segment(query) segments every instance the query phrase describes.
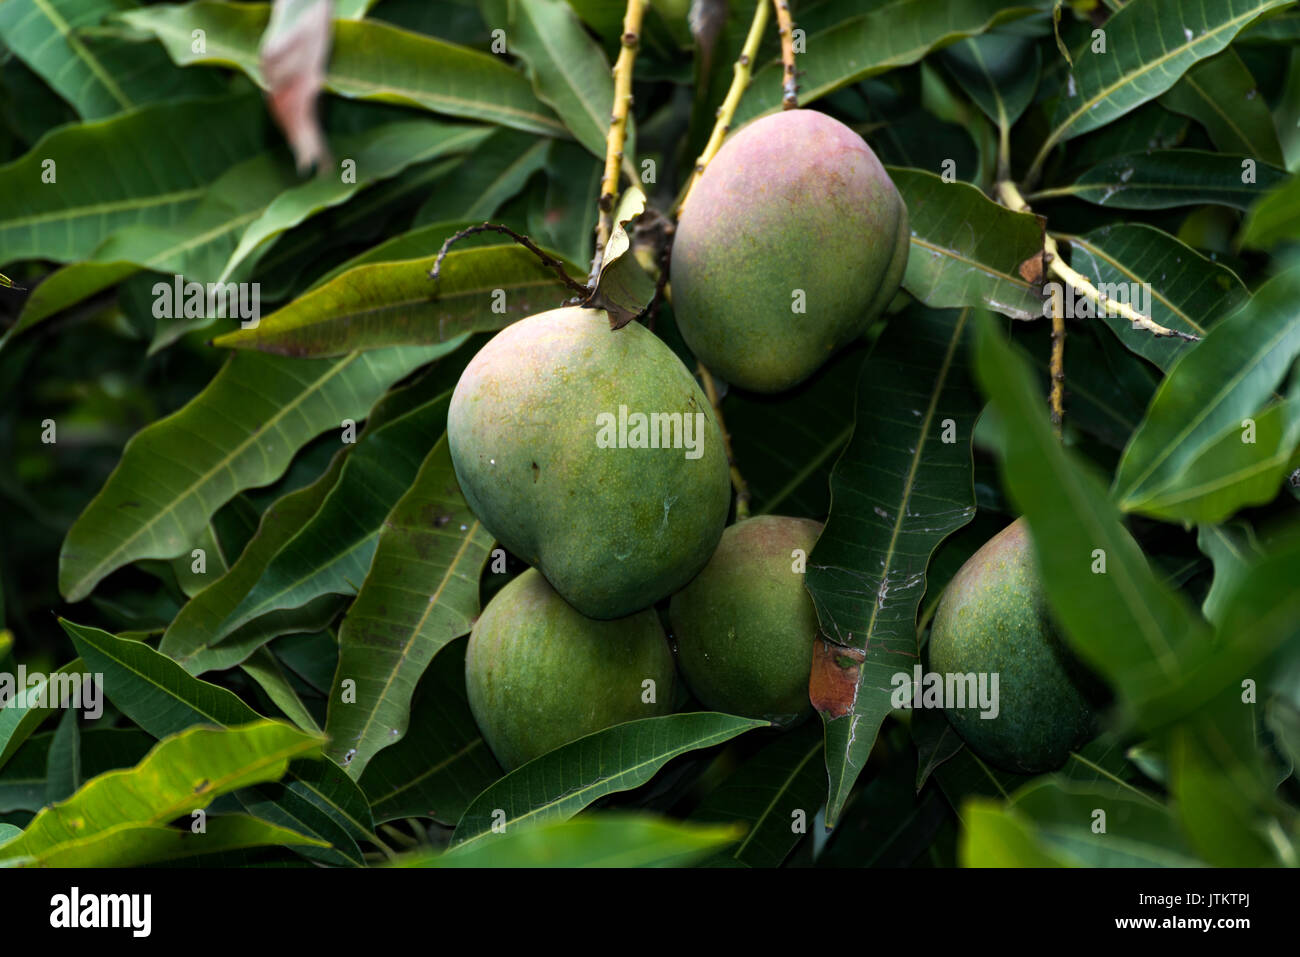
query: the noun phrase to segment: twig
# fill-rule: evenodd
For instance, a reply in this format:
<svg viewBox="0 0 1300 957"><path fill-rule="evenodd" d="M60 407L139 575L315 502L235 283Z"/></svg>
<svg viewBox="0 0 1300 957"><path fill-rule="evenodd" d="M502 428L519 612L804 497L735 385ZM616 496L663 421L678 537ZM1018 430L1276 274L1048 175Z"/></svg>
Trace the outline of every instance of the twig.
<svg viewBox="0 0 1300 957"><path fill-rule="evenodd" d="M677 206L677 214L679 218L691 192L709 163L718 152L727 133L741 98L751 79L753 62L756 57L768 22L769 12L767 0L757 0L753 19L740 55L733 68L733 78L722 105L718 110L714 128L704 149L697 160L690 180Z"/></svg>
<svg viewBox="0 0 1300 957"><path fill-rule="evenodd" d="M627 0L621 40L621 48L613 70L615 86L610 125L607 135L605 165L601 186L595 252L589 276L588 287L595 288L604 249L613 231L613 213L625 141L628 111L632 100L632 81L644 9L645 0Z"/></svg>
<svg viewBox="0 0 1300 957"><path fill-rule="evenodd" d="M589 296L591 290L570 277L565 270L562 263L542 250L530 239L503 225L484 222L480 225L468 227L447 238L442 245L428 276L434 283L439 279L442 263L454 243L467 236L487 231L493 231L506 234L537 256L543 265L554 270L564 285L585 299Z"/></svg>
<svg viewBox="0 0 1300 957"><path fill-rule="evenodd" d="M711 374L703 364L699 363L697 368L707 399L715 411L722 437L730 472L731 481L736 495L736 522L749 517L750 493L746 482L738 469L730 439L721 408L721 404L716 385Z"/></svg>
<svg viewBox="0 0 1300 957"><path fill-rule="evenodd" d="M781 46L783 67L782 104L783 110L797 109L797 79L793 38L793 24L789 8L788 0L772 0L775 7Z"/></svg>
<svg viewBox="0 0 1300 957"><path fill-rule="evenodd" d="M0 274L0 287L9 288L21 291L25 291L24 287L22 287L16 284L10 279L2 274Z"/></svg>

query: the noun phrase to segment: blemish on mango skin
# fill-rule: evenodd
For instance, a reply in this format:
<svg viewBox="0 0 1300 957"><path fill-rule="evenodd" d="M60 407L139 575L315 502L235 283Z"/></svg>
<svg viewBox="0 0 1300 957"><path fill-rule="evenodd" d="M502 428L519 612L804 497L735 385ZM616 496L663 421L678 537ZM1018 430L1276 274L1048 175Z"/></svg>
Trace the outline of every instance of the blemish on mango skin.
<svg viewBox="0 0 1300 957"><path fill-rule="evenodd" d="M861 665L865 658L865 651L835 644L819 637L815 643L809 686L809 693L813 706L818 712L831 718L839 718L851 713L855 704Z"/></svg>

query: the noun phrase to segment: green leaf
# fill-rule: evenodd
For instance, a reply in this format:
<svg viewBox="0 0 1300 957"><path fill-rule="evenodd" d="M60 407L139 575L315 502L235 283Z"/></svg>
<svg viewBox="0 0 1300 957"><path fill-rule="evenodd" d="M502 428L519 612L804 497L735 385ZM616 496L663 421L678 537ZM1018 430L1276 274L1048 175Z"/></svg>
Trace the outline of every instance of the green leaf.
<svg viewBox="0 0 1300 957"><path fill-rule="evenodd" d="M1192 6L1181 0L1152 0L1127 4L1113 14L1106 23L1104 53L1091 42L1076 56L1066 93L1058 102L1051 131L1032 165L1035 172L1055 145L1103 126L1170 89L1194 64L1223 50L1239 32L1261 14L1285 5L1290 0L1205 0Z"/></svg>
<svg viewBox="0 0 1300 957"><path fill-rule="evenodd" d="M218 508L245 489L267 484L280 476L299 447L325 430L341 427L344 418L361 419L383 390L441 352L440 346L354 353L337 360L296 361L255 354L235 354L203 392L178 412L145 428L126 445L121 463L69 531L60 556L59 589L70 602L84 598L104 576L123 565L144 558L172 558L186 550Z"/></svg>
<svg viewBox="0 0 1300 957"><path fill-rule="evenodd" d="M369 570L387 516L415 480L429 436L444 432L449 392L375 429L365 431L343 463L341 475L316 512L265 566L257 582L214 633L210 643L219 646L222 637L259 616L298 607L325 594L354 595Z"/></svg>
<svg viewBox="0 0 1300 957"><path fill-rule="evenodd" d="M959 840L959 859L963 867L1022 867L1043 868L1068 866L1068 861L1063 857L1048 850L1038 842L1031 825L1022 815L1003 807L1000 802L978 797L968 802L963 809L963 828Z"/></svg>
<svg viewBox="0 0 1300 957"><path fill-rule="evenodd" d="M1032 286L1017 272L1021 262L1042 251L1043 233L1038 219L1030 214L1011 211L991 201L972 185L959 182L945 183L939 176L923 171L890 167L889 172L906 203L911 231L911 245L903 285L908 292L933 308L983 306L1017 319L1034 319L1043 317L1043 302Z"/></svg>
<svg viewBox="0 0 1300 957"><path fill-rule="evenodd" d="M1285 167L1285 161L1271 114L1254 78L1245 64L1234 50L1230 48L1193 66L1178 83L1160 98L1160 105L1198 121L1206 130L1215 145L1221 152L1249 156L1276 167Z"/></svg>
<svg viewBox="0 0 1300 957"><path fill-rule="evenodd" d="M1300 240L1300 176L1293 175L1288 181L1260 199L1250 209L1242 226L1240 243L1249 248L1267 250L1279 243Z"/></svg>
<svg viewBox="0 0 1300 957"><path fill-rule="evenodd" d="M827 823L833 827L874 744L880 725L891 710L895 674L910 674L917 659L915 624L930 556L942 540L972 519L975 508L970 440L979 408L967 374L968 311L935 312L918 308L891 321L863 367L858 385L854 434L831 474L832 509L823 532L809 559L806 580L823 631L834 644L821 641L814 661L811 694L825 726L829 788Z"/></svg>
<svg viewBox="0 0 1300 957"><path fill-rule="evenodd" d="M401 740L373 756L359 782L371 804L377 823L408 817L430 817L444 825L454 826L475 797L503 774L479 732L466 698L464 671L466 640L456 639L435 656L420 681L412 701L410 725Z"/></svg>
<svg viewBox="0 0 1300 957"><path fill-rule="evenodd" d="M809 832L826 796L822 733L812 722L781 736L749 760L720 786L708 794L688 819L702 823L735 823L745 825L745 836L725 853L729 858L751 867L779 867L803 837ZM795 828L802 820L803 828Z"/></svg>
<svg viewBox="0 0 1300 957"><path fill-rule="evenodd" d="M401 104L553 136L567 136L567 130L551 111L538 103L526 79L497 57L400 29L376 20L335 20L331 55L324 79L324 89L344 97ZM240 69L263 89L267 88L258 63L259 42L269 20L269 6L262 4L204 2L151 7L122 14L117 18L133 28L158 38L178 65L217 64ZM204 53L193 50L193 30L203 30L207 38Z"/></svg>
<svg viewBox="0 0 1300 957"><path fill-rule="evenodd" d="M303 703L275 656L265 646L257 649L240 668L255 681L277 707L298 727L306 731L319 733L321 729L318 723Z"/></svg>
<svg viewBox="0 0 1300 957"><path fill-rule="evenodd" d="M428 663L450 640L468 633L479 610L479 577L494 540L466 504L457 483L445 433L428 454L410 486L385 519L365 581L339 630L340 655L326 725L332 742L328 754L345 765L352 778L359 778L372 757L385 747L398 742L408 727L412 694ZM354 681L355 699L345 703L342 694L342 681ZM426 435L441 432L442 428L425 430Z"/></svg>
<svg viewBox="0 0 1300 957"><path fill-rule="evenodd" d="M1041 64L1041 50L1032 38L1002 33L988 33L960 41L947 48L942 55L943 62L956 80L986 116L1002 130L1009 131L1032 101L1037 88Z"/></svg>
<svg viewBox="0 0 1300 957"><path fill-rule="evenodd" d="M0 4L0 38L10 50L76 109L84 120L100 119L151 102L221 91L217 77L186 74L176 70L163 51L153 44L141 44L110 37L87 36L82 29L95 26L107 15L118 11L126 4L120 0L40 0L36 2Z"/></svg>
<svg viewBox="0 0 1300 957"><path fill-rule="evenodd" d="M188 675L178 664L144 644L59 619L92 672L103 675L104 693L126 716L159 739L199 724L212 724L222 727L246 724L263 718L232 692ZM356 841L373 839L373 823L365 797L336 764L325 760L294 761L281 783L262 785L238 792L240 801L254 816L328 842L329 849L303 849L302 854L325 863L360 866L365 862Z"/></svg>
<svg viewBox="0 0 1300 957"><path fill-rule="evenodd" d="M1081 175L1073 185L1042 191L1029 197L1030 201L1050 197L1072 197L1102 206L1140 210L1168 208L1209 203L1245 210L1286 178L1286 172L1248 157L1186 149L1174 150L1155 150L1107 159ZM1252 181L1245 181L1248 166Z"/></svg>
<svg viewBox="0 0 1300 957"><path fill-rule="evenodd" d="M1187 353L1172 369L1156 393L1145 418L1133 436L1115 475L1113 496L1123 510L1160 513L1160 492L1178 489L1192 463L1209 452L1217 441L1220 454L1227 447L1222 444L1234 431L1240 446L1243 435L1243 420L1258 413L1300 352L1300 315L1294 308L1300 292L1300 269L1294 269L1265 283L1247 303L1217 325L1197 347ZM1218 521L1230 514L1235 497L1229 488L1224 504L1210 514L1191 518L1195 521ZM1237 505L1257 502L1258 492L1242 486ZM1256 445L1263 459L1268 450Z"/></svg>
<svg viewBox="0 0 1300 957"><path fill-rule="evenodd" d="M491 841L462 846L439 855L416 854L393 862L402 867L578 868L685 867L738 840L741 831L734 827L693 825L647 815L624 813L600 813L569 820L552 820L537 825L517 828Z"/></svg>
<svg viewBox="0 0 1300 957"><path fill-rule="evenodd" d="M504 203L518 194L537 171L543 168L552 140L508 129L496 129L473 150L461 167L438 181L437 186L420 207L413 221L415 226L463 219L480 222L491 218ZM416 258L427 250L422 249L411 255L384 257L388 259Z"/></svg>
<svg viewBox="0 0 1300 957"><path fill-rule="evenodd" d="M58 693L58 689L65 686L65 679L59 676L77 676L79 681L87 670L79 658L42 676L40 681L29 681L26 687L17 689L12 697L7 697L4 707L0 709L0 768L2 768L45 719L58 710L58 701L52 700Z"/></svg>
<svg viewBox="0 0 1300 957"><path fill-rule="evenodd" d="M1214 578L1202 605L1204 618L1216 625L1221 625L1225 602L1242 584L1243 580L1258 559L1264 554L1257 541L1253 530L1247 523L1238 521L1224 524L1203 524L1198 527L1197 544L1200 549L1214 563Z"/></svg>
<svg viewBox="0 0 1300 957"><path fill-rule="evenodd" d="M990 319L980 329L977 367L980 383L1004 422L1001 472L1005 486L1028 520L1049 604L1070 645L1118 691L1122 719L1150 726L1175 718L1188 703L1181 685L1190 666L1208 647L1208 629L1175 592L1159 581L1136 542L1125 530L1100 481L1077 463L1076 457L1063 449L1052 433L1042 399L1017 351L1006 343Z"/></svg>
<svg viewBox="0 0 1300 957"><path fill-rule="evenodd" d="M46 775L45 804L54 804L70 796L81 786L83 778L81 768L79 716L75 709L67 709L62 715L49 750Z"/></svg>
<svg viewBox="0 0 1300 957"><path fill-rule="evenodd" d="M43 138L29 153L0 168L0 243L4 261L47 259L64 262L91 258L99 244L116 230L132 225L164 228L176 222L204 198L206 188L242 157L259 151L265 120L257 98L246 96L172 101L133 110L109 120L58 128ZM194 150L195 142L213 143L213 148Z"/></svg>
<svg viewBox="0 0 1300 957"><path fill-rule="evenodd" d="M945 0L908 0L889 4L806 37L807 55L800 58L799 105L803 106L838 89L886 71L915 63L931 52L965 37L982 33L992 26L1039 12L1033 4L1007 6L1003 0L972 0L958 5ZM757 115L781 109L782 67L778 61L759 69L739 107L733 128Z"/></svg>
<svg viewBox="0 0 1300 957"><path fill-rule="evenodd" d="M1127 289L1130 302L1134 301L1133 291L1150 287L1149 318L1168 328L1204 337L1220 318L1230 314L1249 296L1243 282L1228 268L1204 256L1168 234L1144 223L1117 223L1096 229L1083 236L1065 237L1074 251L1070 264L1110 298L1117 299L1120 288ZM1130 351L1142 356L1167 373L1177 358L1195 344L1175 337L1158 339L1119 316L1102 315L1102 319Z"/></svg>
<svg viewBox="0 0 1300 957"><path fill-rule="evenodd" d="M223 347L258 350L285 355L320 357L389 346L440 343L443 349L469 332L497 330L520 318L560 305L567 291L552 270L542 266L536 256L520 246L499 245L449 252L436 285L427 278L437 256L415 260L369 264L354 268L263 319L256 327L219 336L213 344ZM582 271L565 264L571 274Z"/></svg>
<svg viewBox="0 0 1300 957"><path fill-rule="evenodd" d="M551 106L579 142L594 155L603 159L614 99L614 86L610 64L602 48L587 33L569 5L561 0L509 0L509 47L527 66L537 98ZM636 156L630 130L624 152L629 159Z"/></svg>
<svg viewBox="0 0 1300 957"><path fill-rule="evenodd" d="M294 758L318 755L324 738L303 733L284 723L264 720L226 729L193 728L162 740L138 765L131 769L111 771L92 780L66 801L41 810L19 838L0 847L0 857L19 857L44 866L48 858L61 856L66 866L71 856L79 866L101 866L122 861L104 857L101 842L116 830L163 825L208 806L216 797L246 786L283 777ZM189 843L202 846L201 838Z"/></svg>
<svg viewBox="0 0 1300 957"><path fill-rule="evenodd" d="M48 767L56 744L57 731L33 735L19 748L0 774L0 815L15 810L37 811L50 802L47 798ZM156 742L148 735L137 729L91 728L79 731L79 772L83 781L110 770L138 763Z"/></svg>
<svg viewBox="0 0 1300 957"><path fill-rule="evenodd" d="M711 712L696 712L644 719L624 723L578 739L537 758L505 776L474 799L452 834L452 846L464 846L483 842L504 831L508 836L518 825L568 819L599 798L645 784L666 762L680 755L725 742L751 729L769 726L767 722Z"/></svg>
<svg viewBox="0 0 1300 957"><path fill-rule="evenodd" d="M1108 867L1195 867L1200 863L1179 827L1178 821L1168 808L1152 799L1104 786L1083 786L1052 776L1034 780L1016 793L1008 809L1032 828L1037 842L1046 854L1069 861L1071 866ZM968 866L982 866L978 860L967 860Z"/></svg>

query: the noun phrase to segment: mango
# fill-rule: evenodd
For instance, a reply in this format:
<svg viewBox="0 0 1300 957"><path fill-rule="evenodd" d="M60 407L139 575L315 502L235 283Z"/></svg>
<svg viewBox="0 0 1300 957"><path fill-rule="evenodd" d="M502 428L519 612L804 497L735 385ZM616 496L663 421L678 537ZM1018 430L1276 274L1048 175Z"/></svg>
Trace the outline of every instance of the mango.
<svg viewBox="0 0 1300 957"><path fill-rule="evenodd" d="M627 721L668 714L672 709L675 670L671 651L657 614L651 609L617 620L587 619L563 600L536 569L528 569L503 587L488 604L473 627L466 654L465 673L469 706L484 738L501 765L508 771L575 739Z"/></svg>
<svg viewBox="0 0 1300 957"><path fill-rule="evenodd" d="M910 247L907 210L892 180L864 140L841 122L814 110L791 110L752 121L726 141L695 185L681 213L672 250L670 270L673 310L684 341L705 366L735 386L766 393L787 390L815 372L833 352L859 336L893 299L904 273Z"/></svg>
<svg viewBox="0 0 1300 957"><path fill-rule="evenodd" d="M804 587L803 568L823 526L807 519L776 516L761 516L747 519L727 528L715 552L702 572L670 601L669 615L680 669L687 686L704 705L713 710L769 720L783 727L793 726L812 712L808 688L818 621L812 600Z"/></svg>
<svg viewBox="0 0 1300 957"><path fill-rule="evenodd" d="M983 718L976 705L945 708L949 721L976 754L1003 769L1024 774L1046 773L1063 766L1071 750L1095 734L1095 711L1105 698L1104 686L1075 657L1061 637L1049 613L1026 523L1020 518L988 541L961 567L943 593L934 618L929 644L929 670L942 674L998 675L997 717Z"/></svg>
<svg viewBox="0 0 1300 957"><path fill-rule="evenodd" d="M449 406L447 436L457 480L471 510L502 545L543 574L560 595L586 617L617 619L649 606L683 586L704 566L721 536L730 506L729 466L715 414L692 375L672 351L644 326L634 323L611 332L605 311L562 308L523 319L499 332L471 360L458 381Z"/></svg>

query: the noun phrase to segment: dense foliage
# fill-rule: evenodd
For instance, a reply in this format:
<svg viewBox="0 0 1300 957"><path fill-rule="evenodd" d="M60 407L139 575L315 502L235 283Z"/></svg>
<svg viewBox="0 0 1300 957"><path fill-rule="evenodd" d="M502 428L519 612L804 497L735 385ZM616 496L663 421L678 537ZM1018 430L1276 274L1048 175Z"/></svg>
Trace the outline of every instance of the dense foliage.
<svg viewBox="0 0 1300 957"><path fill-rule="evenodd" d="M451 391L471 358L498 329L570 300L593 264L617 63L627 78L622 0L308 0L298 3L0 0L0 384L0 535L0 863L131 866L187 857L208 864L715 864L825 866L1296 864L1300 857L1300 240L1300 11L1286 0L792 0L799 103L846 123L875 150L906 205L911 244L901 291L870 329L795 388L760 396L701 374L729 433L742 511L824 521L805 574L824 637L813 669L833 669L815 715L792 729L702 708L680 684L670 713L615 725L504 772L481 737L465 694L466 637L485 603L526 567L501 549L459 492L446 433ZM728 128L782 109L784 66L775 15L746 57L756 0L651 0L643 12L610 241L600 253L598 300L616 320L643 323L697 370L674 319L667 249L672 221L736 76L749 79ZM974 754L937 708L899 708L894 677L924 663L931 622L948 581L980 546L1020 515L1028 521L1048 605L1070 648L1109 689L1098 734L1049 774L1015 775ZM101 676L102 714L57 705L60 674ZM436 262L444 240L486 219L531 239L547 261L499 231L469 234ZM1044 301L1067 314L1056 337ZM1132 315L1103 306L1128 293Z"/></svg>

